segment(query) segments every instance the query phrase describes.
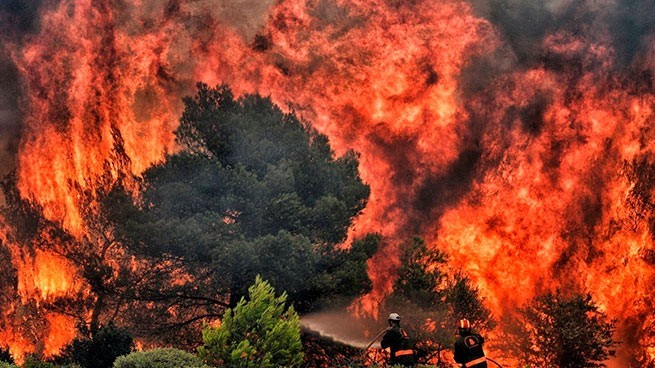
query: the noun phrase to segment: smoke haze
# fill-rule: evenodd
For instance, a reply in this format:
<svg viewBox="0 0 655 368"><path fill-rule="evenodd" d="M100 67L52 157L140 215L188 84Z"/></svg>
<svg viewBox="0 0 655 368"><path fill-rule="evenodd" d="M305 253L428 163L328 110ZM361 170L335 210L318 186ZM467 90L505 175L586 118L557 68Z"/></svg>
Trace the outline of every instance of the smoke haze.
<svg viewBox="0 0 655 368"><path fill-rule="evenodd" d="M8 43L20 42L22 36L36 31L38 27L38 10L42 1L30 1L8 0L0 2L0 175L4 176L14 168L15 156L17 152L21 125L20 101L21 91L18 73L13 62L9 56L9 50Z"/></svg>
<svg viewBox="0 0 655 368"><path fill-rule="evenodd" d="M180 97L189 94L195 82L228 83L238 95L255 92L267 95L280 106L290 106L326 135L339 154L353 148L359 152L362 177L371 185L371 199L351 231L351 239L371 231L386 235L385 244L369 266L374 292L359 301L362 310L375 314L380 301L391 292L394 271L398 268L397 246L407 237L418 234L450 254L452 266L470 273L496 313L503 314L543 291L558 287L590 291L609 314L623 319L619 327L621 338L652 330L655 321L648 311L655 269L642 255L653 248L649 195L642 195L640 206L631 205L635 183L650 183L649 174L627 175L631 163L655 161L653 122L655 115L655 26L652 21L655 5L650 1L495 0L449 1L346 0L224 1L120 1L63 0L48 2L2 2L4 56L0 60L0 153L4 172L17 161L20 195L43 206L45 216L78 235L86 228L71 183L87 189L104 173L103 163L112 160L118 131L131 161L126 171L136 175L177 149L173 134L181 109ZM654 345L644 340L625 349L624 362L634 358L640 343ZM62 168L59 176L46 175L52 167Z"/></svg>

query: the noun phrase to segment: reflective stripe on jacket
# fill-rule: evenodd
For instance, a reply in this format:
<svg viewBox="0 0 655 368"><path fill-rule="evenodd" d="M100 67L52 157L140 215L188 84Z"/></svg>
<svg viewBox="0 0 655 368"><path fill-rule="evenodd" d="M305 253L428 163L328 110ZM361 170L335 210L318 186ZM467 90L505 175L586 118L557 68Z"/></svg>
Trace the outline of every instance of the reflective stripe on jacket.
<svg viewBox="0 0 655 368"><path fill-rule="evenodd" d="M411 355L415 353L414 352L412 349L407 349L403 350L400 350L395 352L394 355L396 357L407 355Z"/></svg>

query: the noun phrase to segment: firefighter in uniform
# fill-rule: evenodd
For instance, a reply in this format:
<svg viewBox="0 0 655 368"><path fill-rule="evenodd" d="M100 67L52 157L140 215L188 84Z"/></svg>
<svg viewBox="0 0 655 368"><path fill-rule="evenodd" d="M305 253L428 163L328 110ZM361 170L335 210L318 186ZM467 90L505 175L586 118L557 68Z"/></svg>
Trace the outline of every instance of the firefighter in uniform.
<svg viewBox="0 0 655 368"><path fill-rule="evenodd" d="M483 349L484 340L483 337L478 334L471 331L470 322L466 319L459 320L458 329L460 337L458 339L455 343L454 360L464 368L486 368L488 367Z"/></svg>
<svg viewBox="0 0 655 368"><path fill-rule="evenodd" d="M381 345L383 349L390 348L390 356L389 365L400 365L408 367L412 367L416 365L416 360L415 353L411 345L407 332L400 327L400 315L396 313L391 313L388 318L389 326L381 341Z"/></svg>

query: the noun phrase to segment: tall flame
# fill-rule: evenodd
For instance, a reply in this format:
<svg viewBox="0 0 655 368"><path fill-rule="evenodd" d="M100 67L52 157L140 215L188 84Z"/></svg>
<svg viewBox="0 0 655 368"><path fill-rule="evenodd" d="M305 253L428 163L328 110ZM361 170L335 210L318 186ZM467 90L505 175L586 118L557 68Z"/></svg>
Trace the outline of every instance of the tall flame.
<svg viewBox="0 0 655 368"><path fill-rule="evenodd" d="M161 77L167 73L160 60L167 51L162 36L133 37L120 29L108 1L94 1L62 2L56 10L45 14L41 20L43 31L16 53L16 60L28 90L28 112L25 122L27 128L19 152L19 187L22 197L41 204L46 218L62 221L65 227L75 234L82 234L85 226L79 203L80 191L88 190L108 170L107 163L112 161L118 132L124 141L125 152L131 160L131 173L138 174L173 148L173 132L179 102L172 103L165 85L174 83ZM115 177L120 173L112 172Z"/></svg>
<svg viewBox="0 0 655 368"><path fill-rule="evenodd" d="M544 290L560 287L588 290L610 316L620 318L622 338L653 328L651 285L655 279L652 230L632 201L636 180L628 174L632 162L652 162L655 50L652 36L642 40L643 51L629 68L620 66L608 29L555 30L540 41L541 62L522 66L494 24L476 15L470 4L457 0L436 1L358 0L281 0L270 8L267 20L254 37L216 14L217 3L209 1L136 1L119 8L107 0L62 0L44 9L40 32L14 48L14 57L27 90L25 130L18 158L20 192L23 197L41 205L46 216L80 237L87 230L79 192L93 188L109 170L115 180L122 174L138 174L175 149L173 132L180 109L179 97L189 92L194 81L229 84L238 95L255 92L268 95L281 106L292 106L327 136L339 154L354 148L360 155L361 176L371 187L370 202L351 230L350 239L374 230L386 236L386 243L368 266L374 289L359 305L374 314L380 300L391 292L400 241L416 233L428 238L433 246L448 251L453 266L462 268L472 276L496 314L501 314ZM45 270L32 274L43 298L75 288L71 279L38 280L52 278ZM643 344L653 351L652 335L621 349L627 362ZM24 264L62 262L46 252ZM119 165L116 150L122 141L130 165ZM37 287L25 280L20 292L33 295Z"/></svg>

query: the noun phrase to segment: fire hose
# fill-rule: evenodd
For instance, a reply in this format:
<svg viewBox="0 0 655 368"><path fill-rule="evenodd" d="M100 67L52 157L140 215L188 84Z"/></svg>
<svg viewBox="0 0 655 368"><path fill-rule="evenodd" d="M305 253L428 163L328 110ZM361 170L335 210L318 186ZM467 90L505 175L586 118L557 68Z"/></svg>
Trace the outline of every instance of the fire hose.
<svg viewBox="0 0 655 368"><path fill-rule="evenodd" d="M360 361L364 361L365 358L368 350L380 337L390 329L390 326L389 328L385 328L381 330L369 344L364 348L363 353L360 358Z"/></svg>
<svg viewBox="0 0 655 368"><path fill-rule="evenodd" d="M502 368L503 368L503 366L494 360L488 357L485 357L486 361L490 362L496 365L497 367ZM462 368L466 366L465 365L461 365ZM458 364L457 367L460 367Z"/></svg>
<svg viewBox="0 0 655 368"><path fill-rule="evenodd" d="M493 363L500 368L503 368L501 364L500 364L494 360L490 358L486 357L486 360L491 362Z"/></svg>
<svg viewBox="0 0 655 368"><path fill-rule="evenodd" d="M486 361L491 362L497 366L497 367L502 368L503 368L503 366L494 360L488 357L485 357ZM465 367L463 364L461 367Z"/></svg>

